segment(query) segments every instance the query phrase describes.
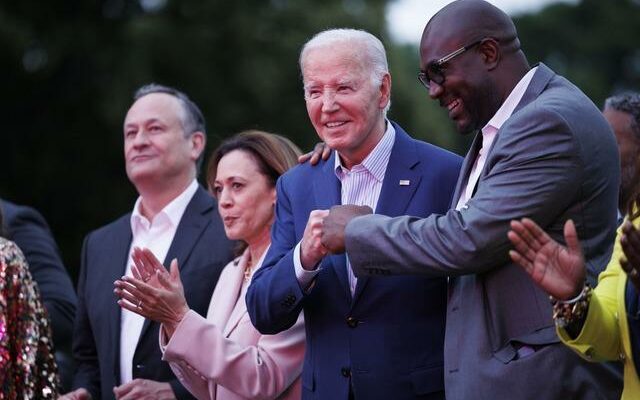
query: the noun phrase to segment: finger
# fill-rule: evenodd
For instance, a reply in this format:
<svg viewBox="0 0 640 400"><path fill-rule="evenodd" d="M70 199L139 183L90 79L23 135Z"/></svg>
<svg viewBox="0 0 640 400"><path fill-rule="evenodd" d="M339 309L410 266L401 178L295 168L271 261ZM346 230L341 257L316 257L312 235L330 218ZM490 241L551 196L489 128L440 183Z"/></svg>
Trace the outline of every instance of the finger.
<svg viewBox="0 0 640 400"><path fill-rule="evenodd" d="M114 292L119 299L123 299L130 303L134 305L137 305L144 301L141 297L137 297L128 292L127 291L116 288Z"/></svg>
<svg viewBox="0 0 640 400"><path fill-rule="evenodd" d="M309 219L321 219L329 215L330 211L331 210L321 209L315 209L317 210L312 210L309 215Z"/></svg>
<svg viewBox="0 0 640 400"><path fill-rule="evenodd" d="M640 252L640 231L636 230L633 226L631 226L624 232L624 236L626 237L629 244L633 249L634 247L635 252Z"/></svg>
<svg viewBox="0 0 640 400"><path fill-rule="evenodd" d="M123 396L127 393L132 389L134 385L134 381L130 381L122 385L113 388L113 391L116 396L117 400L118 399L122 396Z"/></svg>
<svg viewBox="0 0 640 400"><path fill-rule="evenodd" d="M626 272L629 279L636 289L636 290L640 292L640 275L639 271L629 264L629 262L623 258L620 259L620 264L623 270Z"/></svg>
<svg viewBox="0 0 640 400"><path fill-rule="evenodd" d="M152 319L148 313L144 310L141 309L135 305L132 304L124 300L118 300L117 303L120 307L131 312L142 316L146 318Z"/></svg>
<svg viewBox="0 0 640 400"><path fill-rule="evenodd" d="M324 160L328 159L324 157L324 152L326 147L327 147L324 142L318 142L314 147L313 153L311 158L310 161L311 165L315 165L319 162L321 158Z"/></svg>
<svg viewBox="0 0 640 400"><path fill-rule="evenodd" d="M530 243L523 239L523 236L518 233L517 228L513 228L515 229L510 231L506 234L514 246L515 251L519 254L522 259L526 259L527 262L532 263L535 259L536 255L538 254Z"/></svg>
<svg viewBox="0 0 640 400"><path fill-rule="evenodd" d="M176 258L174 258L171 263L170 266L170 274L171 280L177 284L181 287L182 287L181 279L180 274L178 263Z"/></svg>
<svg viewBox="0 0 640 400"><path fill-rule="evenodd" d="M306 161L310 159L313 154L313 151L306 153L299 156L298 158L298 162L301 164L305 163Z"/></svg>
<svg viewBox="0 0 640 400"><path fill-rule="evenodd" d="M510 250L509 255L513 262L519 265L523 268L531 275L532 271L533 264L526 259L521 254L514 250Z"/></svg>
<svg viewBox="0 0 640 400"><path fill-rule="evenodd" d="M145 281L142 274L139 270L135 263L131 267L131 271L134 278L138 280Z"/></svg>
<svg viewBox="0 0 640 400"><path fill-rule="evenodd" d="M133 255L134 263L142 280L145 280L141 277L149 276L152 274L153 270L145 254L144 250L140 248L135 248Z"/></svg>
<svg viewBox="0 0 640 400"><path fill-rule="evenodd" d="M564 228L564 235L567 247L571 252L576 253L580 253L582 252L574 222L570 219L565 222Z"/></svg>
<svg viewBox="0 0 640 400"><path fill-rule="evenodd" d="M529 234L542 246L551 240L552 240L550 236L536 223L532 220L528 218L523 218L522 221L523 226L524 226Z"/></svg>
<svg viewBox="0 0 640 400"><path fill-rule="evenodd" d="M133 295L141 299L146 299L154 294L154 288L144 282L128 276L123 276L120 281L115 282L117 288L127 291Z"/></svg>
<svg viewBox="0 0 640 400"><path fill-rule="evenodd" d="M620 243L625 257L630 267L635 268L640 268L640 249L634 246L632 242L630 241L630 237L624 234L620 239Z"/></svg>
<svg viewBox="0 0 640 400"><path fill-rule="evenodd" d="M521 223L522 229L518 232L521 237L534 251L538 251L542 246L550 240L548 236L533 220L526 218L522 218Z"/></svg>
<svg viewBox="0 0 640 400"><path fill-rule="evenodd" d="M151 273L159 269L166 270L162 264L156 257L151 250L150 250L146 248L143 250L143 254L145 261L145 265L146 265L150 266L149 271Z"/></svg>
<svg viewBox="0 0 640 400"><path fill-rule="evenodd" d="M158 281L165 289L171 291L172 293L175 289L174 288L174 284L178 284L182 286L180 281L179 280L179 273L178 276L178 282L174 282L167 273L166 270L164 273L157 270L156 275Z"/></svg>
<svg viewBox="0 0 640 400"><path fill-rule="evenodd" d="M314 166L318 163L320 159L320 154L316 151L318 150L314 150L309 160L309 163L313 166Z"/></svg>
<svg viewBox="0 0 640 400"><path fill-rule="evenodd" d="M332 149L327 145L324 145L324 147L322 153L322 160L326 161L327 160L330 158Z"/></svg>
<svg viewBox="0 0 640 400"><path fill-rule="evenodd" d="M626 234L634 230L633 224L630 221L626 220L622 225L622 232Z"/></svg>
<svg viewBox="0 0 640 400"><path fill-rule="evenodd" d="M141 385L141 379L135 379L120 387L124 387L119 396L117 400L131 400L137 398L138 396L139 389Z"/></svg>

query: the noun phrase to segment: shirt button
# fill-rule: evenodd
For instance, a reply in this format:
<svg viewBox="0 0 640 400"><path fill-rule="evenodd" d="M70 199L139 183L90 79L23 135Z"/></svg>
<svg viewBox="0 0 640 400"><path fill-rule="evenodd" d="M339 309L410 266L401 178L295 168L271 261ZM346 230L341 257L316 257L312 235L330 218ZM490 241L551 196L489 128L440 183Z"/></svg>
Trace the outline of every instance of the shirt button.
<svg viewBox="0 0 640 400"><path fill-rule="evenodd" d="M342 367L344 368L341 368L341 375L344 377L350 377L351 373L350 368L346 367Z"/></svg>

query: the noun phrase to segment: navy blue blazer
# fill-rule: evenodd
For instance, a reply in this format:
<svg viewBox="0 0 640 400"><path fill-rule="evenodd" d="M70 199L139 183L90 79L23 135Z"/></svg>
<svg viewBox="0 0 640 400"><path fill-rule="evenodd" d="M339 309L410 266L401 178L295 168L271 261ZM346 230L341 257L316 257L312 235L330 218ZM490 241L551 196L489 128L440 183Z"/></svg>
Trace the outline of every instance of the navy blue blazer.
<svg viewBox="0 0 640 400"><path fill-rule="evenodd" d="M84 387L90 391L94 398L114 398L112 387L120 385L119 357L121 308L116 303L113 282L124 274L132 236L129 214L87 235L83 245L80 275L78 285L78 309L74 328L73 351L78 367L73 384L74 388ZM222 269L232 258L232 246L226 237L215 200L200 186L184 212L163 265L168 266L172 258L177 258L188 304L190 308L202 315L206 314L213 290ZM170 383L178 399L189 399L194 398L179 382L166 362L162 361L158 341L159 324L145 320L133 360L133 377Z"/></svg>
<svg viewBox="0 0 640 400"><path fill-rule="evenodd" d="M249 313L252 321L259 331L266 334L279 332L293 325L300 312L304 310L307 344L302 377L303 399L347 399L350 381L356 399L390 399L443 398L443 343L445 323L446 280L408 276L359 278L353 298L350 293L345 255L327 256L321 263L314 284L308 293L303 292L295 276L293 261L293 249L302 237L311 210L326 209L341 203L341 185L334 172L335 151L330 159L315 167L306 164L298 166L281 177L277 185L276 220L272 230L272 243L262 268L255 273L246 298ZM461 164L460 157L429 144L412 139L395 123L396 136L375 213L392 216L403 215L427 216L433 213L443 213L448 209ZM408 181L409 185L400 185L400 181Z"/></svg>

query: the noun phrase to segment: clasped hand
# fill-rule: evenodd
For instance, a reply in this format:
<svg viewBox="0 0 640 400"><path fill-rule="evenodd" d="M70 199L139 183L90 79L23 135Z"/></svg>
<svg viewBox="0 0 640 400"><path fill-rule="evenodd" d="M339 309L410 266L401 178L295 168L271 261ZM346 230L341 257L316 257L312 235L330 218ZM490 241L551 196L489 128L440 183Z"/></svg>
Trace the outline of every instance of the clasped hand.
<svg viewBox="0 0 640 400"><path fill-rule="evenodd" d="M305 228L301 245L301 261L304 268L309 269L313 269L318 262L328 253L335 254L345 253L345 229L348 223L357 216L372 214L372 209L367 206L345 205L333 206L330 210L315 210L310 213L309 219Z"/></svg>
<svg viewBox="0 0 640 400"><path fill-rule="evenodd" d="M121 307L144 317L163 324L166 332L170 337L178 324L189 310L184 294L184 289L180 278L177 260L172 260L169 273L161 264L149 249L135 248L132 255L133 262L132 271L133 277L125 276L114 282L115 287L114 292L119 299L118 303Z"/></svg>

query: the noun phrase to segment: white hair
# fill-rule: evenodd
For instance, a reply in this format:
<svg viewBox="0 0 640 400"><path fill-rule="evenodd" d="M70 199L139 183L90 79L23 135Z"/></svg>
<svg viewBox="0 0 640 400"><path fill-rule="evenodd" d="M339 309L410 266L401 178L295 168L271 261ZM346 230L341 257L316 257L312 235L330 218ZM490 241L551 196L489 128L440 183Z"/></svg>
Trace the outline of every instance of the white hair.
<svg viewBox="0 0 640 400"><path fill-rule="evenodd" d="M304 72L304 64L309 51L320 48L330 48L338 44L349 44L353 50L355 59L357 58L371 75L371 82L374 87L379 87L381 86L384 75L389 73L388 63L384 46L380 40L370 33L363 30L343 28L325 30L319 33L306 42L301 51L299 59L300 70ZM385 116L391 105L390 99L383 111Z"/></svg>

